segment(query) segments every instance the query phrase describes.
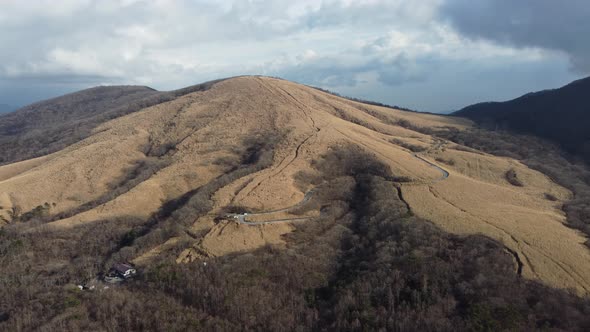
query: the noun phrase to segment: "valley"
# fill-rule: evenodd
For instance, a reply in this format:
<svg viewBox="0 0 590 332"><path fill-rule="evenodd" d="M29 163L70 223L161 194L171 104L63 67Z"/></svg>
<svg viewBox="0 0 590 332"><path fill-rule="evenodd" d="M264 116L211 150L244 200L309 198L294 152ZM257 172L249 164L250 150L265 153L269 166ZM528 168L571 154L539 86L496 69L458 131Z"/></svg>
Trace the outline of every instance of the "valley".
<svg viewBox="0 0 590 332"><path fill-rule="evenodd" d="M364 228L355 224L372 214L414 223L413 228L435 227L438 231L425 231L420 237L442 231L438 244L454 249L453 240L494 249L503 270L508 265L512 276L585 297L590 290L590 255L584 234L569 227L562 207L574 194L544 174L513 158L494 155L445 139L441 133L465 132L475 127L472 121L463 118L411 112L360 103L288 81L268 77L248 76L217 81L206 89L188 93L99 124L84 138L54 153L0 166L0 214L4 228L13 234L44 239L56 246L50 257L31 259L41 275L62 275L57 271L68 263L72 266L61 282L93 277L117 261L133 262L152 279L163 269L195 269L268 251L281 255L338 247L336 241ZM296 264L316 264L336 269L329 261L348 257L337 249L324 249L325 257ZM396 243L379 238L367 247ZM82 255L75 250L82 244L94 249ZM415 249L410 256L421 257L430 249ZM384 205L362 212L382 199ZM385 227L398 227L395 220Z"/></svg>

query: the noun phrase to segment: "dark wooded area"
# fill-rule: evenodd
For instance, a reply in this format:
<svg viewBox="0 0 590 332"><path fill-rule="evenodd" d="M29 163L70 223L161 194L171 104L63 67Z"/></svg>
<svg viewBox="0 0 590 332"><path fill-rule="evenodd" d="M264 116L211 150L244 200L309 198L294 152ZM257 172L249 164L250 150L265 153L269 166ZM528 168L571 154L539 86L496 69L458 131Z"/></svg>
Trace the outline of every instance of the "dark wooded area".
<svg viewBox="0 0 590 332"><path fill-rule="evenodd" d="M549 329L553 330L582 331L590 329L590 302L565 292L551 289L519 277L513 256L498 243L482 236L459 237L444 233L429 222L415 217L399 195L394 174L373 156L353 145L336 148L314 163L315 173L299 177L300 186L317 186L317 194L308 208L322 207L323 214L318 220L296 224L296 231L288 236L285 250L269 246L253 252L235 254L187 264L176 264L173 259L190 243L181 241L172 249L162 253L133 281L100 291L80 291L72 285L95 276L116 261L124 260L146 251L174 236L197 216L207 212L211 195L224 184L267 165L273 148L264 142L280 141L261 138L245 145L241 159L253 162L235 167L227 175L187 195L185 200L169 204L149 223L131 219L110 220L64 230L32 229L37 221L7 225L0 233L0 288L3 296L0 302L0 330L204 330L227 331L281 330L356 331L364 330L443 331L469 330L478 331ZM253 145L264 151L255 158L249 158Z"/></svg>

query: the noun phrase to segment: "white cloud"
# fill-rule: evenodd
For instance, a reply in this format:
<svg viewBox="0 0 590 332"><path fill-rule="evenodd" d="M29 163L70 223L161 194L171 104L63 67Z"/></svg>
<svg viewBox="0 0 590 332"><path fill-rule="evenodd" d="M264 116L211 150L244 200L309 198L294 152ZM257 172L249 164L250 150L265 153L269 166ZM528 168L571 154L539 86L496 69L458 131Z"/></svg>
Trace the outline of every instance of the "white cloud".
<svg viewBox="0 0 590 332"><path fill-rule="evenodd" d="M5 0L0 3L0 70L0 79L6 82L35 77L39 83L51 84L56 76L63 80L68 77L78 85L85 80L89 86L98 82L152 84L156 88L169 89L220 77L241 74L269 74L329 87L347 86L352 87L371 79L385 87L428 80L438 68L465 63L476 64L484 68L501 64L553 62L562 54L533 47L525 48L465 37L440 18L439 9L447 0L406 1L402 0L253 0L249 1L233 0L66 0L57 2L45 0L17 1Z"/></svg>

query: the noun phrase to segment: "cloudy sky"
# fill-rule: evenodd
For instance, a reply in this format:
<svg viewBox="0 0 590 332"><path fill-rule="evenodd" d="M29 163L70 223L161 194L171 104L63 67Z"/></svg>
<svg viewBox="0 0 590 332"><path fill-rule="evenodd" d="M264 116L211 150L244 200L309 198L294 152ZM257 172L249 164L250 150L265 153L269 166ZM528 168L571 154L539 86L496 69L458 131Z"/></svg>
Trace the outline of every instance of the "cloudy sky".
<svg viewBox="0 0 590 332"><path fill-rule="evenodd" d="M101 84L140 84L163 90L175 89L216 78L245 74L271 75L326 88L344 94L432 112L451 111L478 101L510 99L530 91L558 87L576 79L590 75L590 3L586 0L419 0L184 0L0 0L0 104L22 105L41 99Z"/></svg>

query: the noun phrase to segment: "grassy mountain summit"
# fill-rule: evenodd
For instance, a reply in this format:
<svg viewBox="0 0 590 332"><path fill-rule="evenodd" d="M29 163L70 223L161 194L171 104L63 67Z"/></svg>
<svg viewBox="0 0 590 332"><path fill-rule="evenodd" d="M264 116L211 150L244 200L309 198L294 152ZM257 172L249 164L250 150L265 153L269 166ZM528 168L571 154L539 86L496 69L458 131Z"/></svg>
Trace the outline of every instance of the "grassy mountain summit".
<svg viewBox="0 0 590 332"><path fill-rule="evenodd" d="M489 102L472 105L454 113L454 115L470 118L486 128L494 130L498 129L514 131L520 133L536 135L560 144L565 150L590 162L590 109L590 77L575 81L561 88L530 93L510 101L502 102Z"/></svg>
<svg viewBox="0 0 590 332"><path fill-rule="evenodd" d="M13 330L316 330L532 330L536 329L583 330L589 326L590 256L584 235L568 226L569 220L562 208L573 196L571 191L516 158L495 155L459 141L476 129L469 119L412 112L356 102L296 83L268 77L249 76L226 79L165 94L136 86L131 94L114 94L73 105L73 116L63 121L67 130L57 138L65 147L26 146L33 160L16 154L0 170L0 309L0 329ZM69 112L65 106L58 112L29 110L35 120L13 130L5 123L4 135L18 142L37 133L38 123L57 123ZM105 274L120 263L137 269L137 277L105 289ZM89 119L81 109L98 105L83 135L75 135L78 121ZM42 131L57 132L48 124Z"/></svg>

